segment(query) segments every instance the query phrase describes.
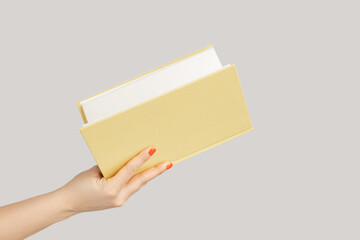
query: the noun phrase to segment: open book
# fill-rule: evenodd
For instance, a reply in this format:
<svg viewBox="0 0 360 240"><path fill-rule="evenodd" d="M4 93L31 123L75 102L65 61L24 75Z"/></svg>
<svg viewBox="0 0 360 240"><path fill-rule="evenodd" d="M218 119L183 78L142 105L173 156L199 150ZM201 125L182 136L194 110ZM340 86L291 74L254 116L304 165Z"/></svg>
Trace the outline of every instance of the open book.
<svg viewBox="0 0 360 240"><path fill-rule="evenodd" d="M154 146L157 150L156 154L137 171L143 171L163 161L167 160L176 163L242 134L252 129L251 122L236 70L235 65L222 65L213 47L210 45L193 53L132 79L77 103L85 125L80 130L104 177L108 178L112 176L130 159L147 146Z"/></svg>

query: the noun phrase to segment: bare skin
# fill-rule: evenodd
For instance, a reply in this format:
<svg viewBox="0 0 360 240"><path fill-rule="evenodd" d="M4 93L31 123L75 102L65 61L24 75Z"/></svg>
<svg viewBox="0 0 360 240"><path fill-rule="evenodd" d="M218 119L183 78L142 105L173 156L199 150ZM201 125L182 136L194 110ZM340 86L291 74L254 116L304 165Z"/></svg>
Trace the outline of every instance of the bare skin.
<svg viewBox="0 0 360 240"><path fill-rule="evenodd" d="M161 163L156 166L138 174L134 175L139 168L150 158L155 149L149 146L133 158L112 177L107 179L104 179L97 165L77 175L69 182L62 187L52 192L41 195L15 203L6 206L0 207L0 239L13 240L23 239L55 223L66 219L76 214L83 212L101 210L111 208L120 207L124 205L130 197L148 182L172 167L172 163L168 161Z"/></svg>

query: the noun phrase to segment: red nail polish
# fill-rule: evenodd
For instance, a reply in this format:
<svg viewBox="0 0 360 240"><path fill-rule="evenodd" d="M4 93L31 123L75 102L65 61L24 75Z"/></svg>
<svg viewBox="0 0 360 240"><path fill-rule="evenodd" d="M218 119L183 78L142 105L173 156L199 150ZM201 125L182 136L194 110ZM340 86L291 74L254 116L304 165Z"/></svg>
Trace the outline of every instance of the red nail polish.
<svg viewBox="0 0 360 240"><path fill-rule="evenodd" d="M166 167L166 169L170 169L173 165L173 163L169 163Z"/></svg>
<svg viewBox="0 0 360 240"><path fill-rule="evenodd" d="M151 148L148 153L151 157L155 152L157 150L155 148Z"/></svg>

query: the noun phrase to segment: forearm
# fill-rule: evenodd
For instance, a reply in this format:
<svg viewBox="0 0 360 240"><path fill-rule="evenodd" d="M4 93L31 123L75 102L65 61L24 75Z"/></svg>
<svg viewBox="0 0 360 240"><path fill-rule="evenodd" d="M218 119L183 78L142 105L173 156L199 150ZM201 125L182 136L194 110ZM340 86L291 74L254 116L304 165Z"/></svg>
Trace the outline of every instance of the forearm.
<svg viewBox="0 0 360 240"><path fill-rule="evenodd" d="M68 208L62 189L58 189L58 190L38 196L5 206L0 207L0 240L5 239L9 240L16 239L23 239L55 223L65 219L75 214L75 213Z"/></svg>
<svg viewBox="0 0 360 240"><path fill-rule="evenodd" d="M97 165L77 175L73 179L58 190L45 194L2 207L0 207L0 240L14 240L23 239L55 223L81 212L100 210L105 209L123 206L130 197L148 182L172 167L172 162L165 161L136 175L136 171L154 154L155 148L149 146L133 158L112 177L107 179L103 178L101 171Z"/></svg>

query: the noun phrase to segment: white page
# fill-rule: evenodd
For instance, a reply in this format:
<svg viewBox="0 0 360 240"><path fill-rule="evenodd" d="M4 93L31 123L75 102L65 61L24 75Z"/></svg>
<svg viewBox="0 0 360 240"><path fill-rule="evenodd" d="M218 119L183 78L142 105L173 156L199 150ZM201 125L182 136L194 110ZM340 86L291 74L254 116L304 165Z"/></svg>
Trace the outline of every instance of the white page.
<svg viewBox="0 0 360 240"><path fill-rule="evenodd" d="M222 68L221 63L214 49L210 48L199 53L158 70L112 89L81 102L82 107L89 124L90 124L130 108L184 85Z"/></svg>

